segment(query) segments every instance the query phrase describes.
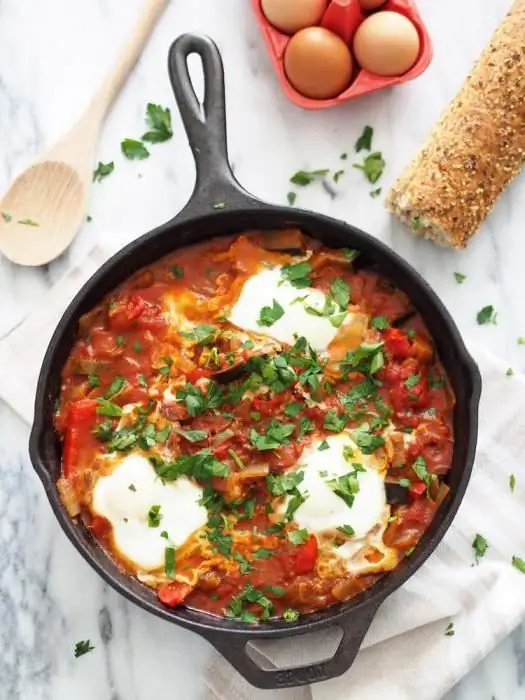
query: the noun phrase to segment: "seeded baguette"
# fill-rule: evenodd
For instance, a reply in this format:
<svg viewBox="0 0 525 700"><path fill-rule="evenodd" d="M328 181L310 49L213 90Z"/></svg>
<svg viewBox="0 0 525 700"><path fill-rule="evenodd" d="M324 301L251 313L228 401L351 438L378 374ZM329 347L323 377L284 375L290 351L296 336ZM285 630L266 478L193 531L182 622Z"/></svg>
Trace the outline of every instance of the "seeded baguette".
<svg viewBox="0 0 525 700"><path fill-rule="evenodd" d="M506 18L498 28L457 95L446 108L419 153L394 184L387 197L387 208L407 225L413 233L423 236L441 245L459 249L464 248L491 210L502 191L519 172L525 162L525 0L516 0Z"/></svg>

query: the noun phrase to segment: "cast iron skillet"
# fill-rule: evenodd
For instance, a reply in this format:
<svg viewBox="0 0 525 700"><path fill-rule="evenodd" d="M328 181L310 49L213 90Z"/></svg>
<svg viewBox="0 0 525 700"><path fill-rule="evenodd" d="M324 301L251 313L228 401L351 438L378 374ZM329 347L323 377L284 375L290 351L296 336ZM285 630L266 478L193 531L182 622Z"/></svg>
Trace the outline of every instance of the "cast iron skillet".
<svg viewBox="0 0 525 700"><path fill-rule="evenodd" d="M151 613L199 633L220 651L249 682L263 689L296 686L332 678L345 672L355 659L362 641L381 603L410 577L431 554L448 529L464 495L472 468L477 438L477 413L481 387L480 373L467 351L452 319L436 295L416 271L385 245L352 226L319 214L266 204L248 194L233 177L227 156L223 65L217 47L208 37L187 34L178 38L169 51L169 70L171 81L197 166L196 188L185 208L174 219L139 238L112 257L85 285L66 310L50 342L40 374L35 405L35 417L30 440L30 458L43 484L52 508L63 530L87 562L111 585L129 599ZM61 467L61 446L53 428L53 407L60 390L61 371L74 341L79 317L99 303L102 298L136 271L178 248L213 237L253 229L275 229L293 226L333 247L351 247L361 251L361 260L372 263L409 295L427 323L449 377L457 399L454 421L456 439L449 481L451 491L413 555L368 590L349 601L303 617L291 624L278 620L256 627L184 607L169 609L160 603L153 592L120 571L82 525L72 521L60 501L56 487ZM340 645L330 659L311 665L282 669L263 669L247 654L246 645L249 640L290 637L338 625L343 633ZM194 52L202 59L205 82L204 105L199 105L188 73L187 58ZM213 208L219 202L226 203L223 209Z"/></svg>

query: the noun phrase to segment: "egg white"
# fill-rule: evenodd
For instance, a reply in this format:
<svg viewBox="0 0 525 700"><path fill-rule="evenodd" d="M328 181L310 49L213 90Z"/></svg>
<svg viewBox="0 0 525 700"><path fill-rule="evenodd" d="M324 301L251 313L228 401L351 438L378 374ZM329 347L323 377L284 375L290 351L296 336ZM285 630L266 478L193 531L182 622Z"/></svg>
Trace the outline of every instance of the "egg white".
<svg viewBox="0 0 525 700"><path fill-rule="evenodd" d="M261 270L246 280L238 297L229 314L229 321L239 328L260 334L269 335L281 342L293 345L297 336L303 336L315 351L325 351L338 332L338 328L332 325L329 318L308 313L306 305L322 312L327 296L319 290L311 288L298 289L282 278L282 267L274 267ZM265 306L271 306L274 299L284 310L284 315L269 327L259 324L261 309ZM342 323L347 323L351 320L352 314L348 313Z"/></svg>
<svg viewBox="0 0 525 700"><path fill-rule="evenodd" d="M160 534L166 531L170 542L180 547L193 532L203 526L208 518L206 508L199 503L203 490L183 476L172 483L163 483L157 476L153 467L146 458L138 454L131 454L119 459L114 459L114 466L108 474L99 477L94 486L91 509L95 514L105 517L112 525L114 546L118 552L141 570L150 571L163 567L168 540ZM153 505L160 505L161 520L159 527L148 527L148 513Z"/></svg>

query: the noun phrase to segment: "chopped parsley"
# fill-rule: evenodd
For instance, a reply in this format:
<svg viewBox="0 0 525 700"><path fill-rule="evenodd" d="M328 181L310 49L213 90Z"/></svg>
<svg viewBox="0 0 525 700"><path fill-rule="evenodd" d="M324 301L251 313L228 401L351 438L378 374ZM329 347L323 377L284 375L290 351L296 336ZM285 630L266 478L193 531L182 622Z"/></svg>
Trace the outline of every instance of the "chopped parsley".
<svg viewBox="0 0 525 700"><path fill-rule="evenodd" d="M376 343L362 343L357 350L347 352L339 364L344 376L350 372L360 372L370 376L378 372L384 366L383 341Z"/></svg>
<svg viewBox="0 0 525 700"><path fill-rule="evenodd" d="M405 389L406 387L409 391L410 390L416 387L419 383L421 379L421 375L410 375L404 383Z"/></svg>
<svg viewBox="0 0 525 700"><path fill-rule="evenodd" d="M296 402L292 402L285 405L284 410L285 415L292 418L297 416L300 411L302 410L303 406L301 403Z"/></svg>
<svg viewBox="0 0 525 700"><path fill-rule="evenodd" d="M179 266L175 265L170 268L170 272L175 279L181 279L184 277L184 273L183 269Z"/></svg>
<svg viewBox="0 0 525 700"><path fill-rule="evenodd" d="M345 171L343 170L337 170L333 175L333 179L335 183L338 183L339 179L344 175Z"/></svg>
<svg viewBox="0 0 525 700"><path fill-rule="evenodd" d="M355 534L355 530L349 525L345 525L335 528L339 531L345 535L350 537L354 535Z"/></svg>
<svg viewBox="0 0 525 700"><path fill-rule="evenodd" d="M273 299L272 302L272 306L265 306L261 309L259 318L257 322L259 326L270 327L277 321L284 315L284 310L277 300Z"/></svg>
<svg viewBox="0 0 525 700"><path fill-rule="evenodd" d="M166 547L164 552L165 566L165 573L168 578L175 578L175 547L171 545Z"/></svg>
<svg viewBox="0 0 525 700"><path fill-rule="evenodd" d="M370 191L369 196L372 198L376 198L381 194L382 190L382 188L380 187Z"/></svg>
<svg viewBox="0 0 525 700"><path fill-rule="evenodd" d="M295 530L288 532L288 538L291 543L295 545L301 545L305 543L309 538L309 533L304 527L303 529Z"/></svg>
<svg viewBox="0 0 525 700"><path fill-rule="evenodd" d="M137 490L134 484L130 484L128 487L129 490L133 492L137 492L135 491Z"/></svg>
<svg viewBox="0 0 525 700"><path fill-rule="evenodd" d="M92 388L94 388L99 387L101 383L99 377L96 375L88 375L88 382Z"/></svg>
<svg viewBox="0 0 525 700"><path fill-rule="evenodd" d="M302 261L295 264L286 264L281 269L281 275L283 279L287 281L293 286L298 289L303 289L311 285L311 275L312 269L310 263L306 261Z"/></svg>
<svg viewBox="0 0 525 700"><path fill-rule="evenodd" d="M279 496L293 492L304 479L304 473L299 471L291 471L278 475L269 474L266 478L266 484L269 491L275 496Z"/></svg>
<svg viewBox="0 0 525 700"><path fill-rule="evenodd" d="M345 427L348 421L348 416L345 414L339 415L335 409L329 409L329 411L325 414L323 426L325 430L328 430L335 433L340 433Z"/></svg>
<svg viewBox="0 0 525 700"><path fill-rule="evenodd" d="M362 133L355 143L355 150L358 154L362 150L370 151L372 146L373 128L368 125L367 124L364 128Z"/></svg>
<svg viewBox="0 0 525 700"><path fill-rule="evenodd" d="M75 658L82 656L94 650L95 647L91 645L91 641L89 640L83 640L76 643L74 649L74 654Z"/></svg>
<svg viewBox="0 0 525 700"><path fill-rule="evenodd" d="M356 495L360 490L358 478L358 473L366 471L360 463L353 463L353 471L340 477L328 480L326 482L330 489L346 503L348 507L352 507Z"/></svg>
<svg viewBox="0 0 525 700"><path fill-rule="evenodd" d="M116 376L104 395L104 399L110 399L120 393L127 383L125 379L121 376Z"/></svg>
<svg viewBox="0 0 525 700"><path fill-rule="evenodd" d="M255 624L260 620L268 620L273 612L273 604L269 598L251 584L247 583L239 594L232 598L229 605L226 609L225 613L227 617L239 619L245 622ZM253 606L256 605L260 609L259 616L246 608L247 605Z"/></svg>
<svg viewBox="0 0 525 700"><path fill-rule="evenodd" d="M295 429L295 425L281 422L274 419L271 422L264 435L260 434L253 428L250 431L250 442L257 450L262 451L277 449L288 442L290 437Z"/></svg>
<svg viewBox="0 0 525 700"><path fill-rule="evenodd" d="M302 170L298 171L290 178L290 182L295 185L304 187L310 184L315 181L320 179L328 175L329 171L328 169L320 169L318 170L310 171L306 171Z"/></svg>
<svg viewBox="0 0 525 700"><path fill-rule="evenodd" d="M204 392L189 382L183 387L177 390L176 395L177 400L184 402L190 416L195 417L210 409L217 408L221 403L223 398L221 390L215 382L210 381L205 392Z"/></svg>
<svg viewBox="0 0 525 700"><path fill-rule="evenodd" d="M411 488L412 484L411 480L407 478L401 478L400 480L399 478L398 484L404 488Z"/></svg>
<svg viewBox="0 0 525 700"><path fill-rule="evenodd" d="M146 378L144 374L141 374L137 375L137 381L139 385L145 388L149 387L148 386L148 384Z"/></svg>
<svg viewBox="0 0 525 700"><path fill-rule="evenodd" d="M133 139L128 138L121 141L121 151L125 157L131 160L142 160L147 158L151 155L149 151L144 145L141 141Z"/></svg>
<svg viewBox="0 0 525 700"><path fill-rule="evenodd" d="M189 339L200 345L205 346L211 345L216 338L219 331L217 327L209 324L199 324L191 332L181 332L181 335L185 338Z"/></svg>
<svg viewBox="0 0 525 700"><path fill-rule="evenodd" d="M518 345L525 345L525 337L518 337L517 341Z"/></svg>
<svg viewBox="0 0 525 700"><path fill-rule="evenodd" d="M489 323L496 324L497 320L497 314L494 309L493 305L487 305L480 310L477 314L477 323L480 325L485 325Z"/></svg>
<svg viewBox="0 0 525 700"><path fill-rule="evenodd" d="M189 430L177 429L175 432L180 435L191 443L200 442L206 439L209 434L207 430Z"/></svg>
<svg viewBox="0 0 525 700"><path fill-rule="evenodd" d="M93 182L100 182L106 177L110 175L114 170L114 162L105 163L99 162L96 169L93 172Z"/></svg>
<svg viewBox="0 0 525 700"><path fill-rule="evenodd" d="M414 462L412 467L417 476L426 486L427 494L430 498L430 491L432 483L437 480L437 476L428 472L427 465L425 460L422 456L418 456Z"/></svg>
<svg viewBox="0 0 525 700"><path fill-rule="evenodd" d="M9 222L12 220L12 215L7 212L4 211L0 212L0 213L4 221L8 223Z"/></svg>
<svg viewBox="0 0 525 700"><path fill-rule="evenodd" d="M324 451L326 450L331 448L326 440L323 440L320 444L318 448L319 451Z"/></svg>
<svg viewBox="0 0 525 700"><path fill-rule="evenodd" d="M306 417L302 417L300 420L298 434L298 440L300 440L306 433L311 432L315 429L315 425L313 423L310 419Z"/></svg>
<svg viewBox="0 0 525 700"><path fill-rule="evenodd" d="M159 526L163 516L160 512L161 506L159 505L152 505L148 513L148 527L155 528Z"/></svg>
<svg viewBox="0 0 525 700"><path fill-rule="evenodd" d="M353 167L362 171L367 179L371 184L375 184L379 180L383 173L386 163L381 152L375 152L365 157L362 164L354 163Z"/></svg>
<svg viewBox="0 0 525 700"><path fill-rule="evenodd" d="M458 284L462 284L466 279L466 275L463 274L458 272L454 272L454 277L456 281Z"/></svg>
<svg viewBox="0 0 525 700"><path fill-rule="evenodd" d="M153 465L158 476L164 481L169 482L174 481L182 476L188 476L193 477L198 480L207 480L214 477L222 477L229 476L231 472L227 464L220 461L214 456L208 447L196 453L189 455L181 455L171 462L163 462L159 460L155 460Z"/></svg>
<svg viewBox="0 0 525 700"><path fill-rule="evenodd" d="M104 398L97 398L97 414L102 415L108 417L122 417L122 408L116 404Z"/></svg>
<svg viewBox="0 0 525 700"><path fill-rule="evenodd" d="M489 546L486 539L478 533L476 534L472 543L472 547L474 551L475 555L476 563L479 564L479 560L485 555Z"/></svg>
<svg viewBox="0 0 525 700"><path fill-rule="evenodd" d="M221 210L226 208L226 203L227 202L221 201L213 204L213 209L217 210Z"/></svg>
<svg viewBox="0 0 525 700"><path fill-rule="evenodd" d="M525 574L525 560L515 555L512 558L512 565L519 571L524 574Z"/></svg>
<svg viewBox="0 0 525 700"><path fill-rule="evenodd" d="M119 335L116 338L116 344L120 346L122 346L126 345L126 342L123 336Z"/></svg>
<svg viewBox="0 0 525 700"><path fill-rule="evenodd" d="M333 282L330 289L331 295L336 303L339 307L341 311L346 311L350 302L350 288L347 282L340 278L336 278Z"/></svg>
<svg viewBox="0 0 525 700"><path fill-rule="evenodd" d="M287 200L289 205L292 206L295 204L297 198L297 194L295 192L291 191L290 190L287 194Z"/></svg>
<svg viewBox="0 0 525 700"><path fill-rule="evenodd" d="M455 632L454 627L454 623L452 622L450 623L449 623L444 634L446 635L444 636L454 636Z"/></svg>
<svg viewBox="0 0 525 700"><path fill-rule="evenodd" d="M515 475L513 474L511 474L509 478L509 487L511 492L513 493L515 489L516 481Z"/></svg>
<svg viewBox="0 0 525 700"><path fill-rule="evenodd" d="M273 556L273 552L265 548L260 548L254 552L253 555L253 559L267 559Z"/></svg>
<svg viewBox="0 0 525 700"><path fill-rule="evenodd" d="M508 367L506 371L506 376L510 376L509 377L514 375L514 369L513 371L512 367Z"/></svg>
<svg viewBox="0 0 525 700"><path fill-rule="evenodd" d="M290 608L289 608L283 611L283 619L287 622L295 622L299 617L299 612Z"/></svg>
<svg viewBox="0 0 525 700"><path fill-rule="evenodd" d="M358 429L353 432L352 436L355 442L362 452L367 455L371 454L380 447L384 446L385 442L384 437L375 435L371 431L371 426L367 423L363 423Z"/></svg>
<svg viewBox="0 0 525 700"><path fill-rule="evenodd" d="M146 109L146 122L149 130L141 136L141 140L151 143L160 143L169 140L173 134L170 109L152 103L148 103Z"/></svg>
<svg viewBox="0 0 525 700"><path fill-rule="evenodd" d="M386 316L376 316L371 319L371 325L377 330L385 330L389 328L390 324Z"/></svg>
<svg viewBox="0 0 525 700"><path fill-rule="evenodd" d="M235 551L233 554L233 558L239 565L239 571L242 575L246 575L251 572L255 570L255 569L245 557L239 552Z"/></svg>
<svg viewBox="0 0 525 700"><path fill-rule="evenodd" d="M35 227L39 227L40 224L34 220L29 218L25 218L17 221L18 224L31 226Z"/></svg>

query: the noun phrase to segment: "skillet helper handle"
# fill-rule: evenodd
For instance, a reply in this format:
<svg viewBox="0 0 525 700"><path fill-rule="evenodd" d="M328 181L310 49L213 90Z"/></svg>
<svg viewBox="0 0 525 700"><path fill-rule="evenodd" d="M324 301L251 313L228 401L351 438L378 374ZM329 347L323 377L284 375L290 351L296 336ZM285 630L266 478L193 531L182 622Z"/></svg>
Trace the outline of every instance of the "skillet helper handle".
<svg viewBox="0 0 525 700"><path fill-rule="evenodd" d="M302 686L321 681L332 679L345 673L353 663L377 610L378 604L367 606L339 623L335 621L334 626L339 626L343 633L340 643L331 659L310 664L291 667L273 668L262 668L247 654L246 643L263 638L246 632L234 634L214 633L205 633L205 637L232 665L248 682L257 687L267 689L276 689ZM289 638L291 644L296 643L297 633ZM305 634L311 631L306 628ZM280 637L286 637L285 633Z"/></svg>
<svg viewBox="0 0 525 700"><path fill-rule="evenodd" d="M234 177L228 158L227 144L224 70L220 53L215 43L208 36L193 34L183 34L175 40L169 51L168 68L171 83L196 164L196 182L193 194L185 208L177 218L187 218L213 210L257 206L260 202L247 193ZM201 58L204 81L204 100L202 104L198 100L188 68L188 56L196 54Z"/></svg>

